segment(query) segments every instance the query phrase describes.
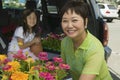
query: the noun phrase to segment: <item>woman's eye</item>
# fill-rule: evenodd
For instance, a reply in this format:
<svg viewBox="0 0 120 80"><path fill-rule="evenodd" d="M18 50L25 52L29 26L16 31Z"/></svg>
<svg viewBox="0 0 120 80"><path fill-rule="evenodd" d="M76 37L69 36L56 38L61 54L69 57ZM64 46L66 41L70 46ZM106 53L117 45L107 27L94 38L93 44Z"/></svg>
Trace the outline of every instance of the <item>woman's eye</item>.
<svg viewBox="0 0 120 80"><path fill-rule="evenodd" d="M79 20L72 20L72 22L77 22Z"/></svg>
<svg viewBox="0 0 120 80"><path fill-rule="evenodd" d="M64 23L68 21L66 20L61 21L64 22Z"/></svg>

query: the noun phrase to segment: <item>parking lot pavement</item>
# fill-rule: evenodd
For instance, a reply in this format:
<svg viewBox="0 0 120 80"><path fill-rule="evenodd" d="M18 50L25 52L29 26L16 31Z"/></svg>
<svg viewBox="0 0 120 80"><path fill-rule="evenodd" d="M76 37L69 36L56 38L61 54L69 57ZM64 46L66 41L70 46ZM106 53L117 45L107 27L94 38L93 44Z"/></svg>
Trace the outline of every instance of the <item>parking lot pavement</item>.
<svg viewBox="0 0 120 80"><path fill-rule="evenodd" d="M107 63L110 71L113 78L113 80L120 80L120 53L114 52L112 52L111 56L109 58Z"/></svg>

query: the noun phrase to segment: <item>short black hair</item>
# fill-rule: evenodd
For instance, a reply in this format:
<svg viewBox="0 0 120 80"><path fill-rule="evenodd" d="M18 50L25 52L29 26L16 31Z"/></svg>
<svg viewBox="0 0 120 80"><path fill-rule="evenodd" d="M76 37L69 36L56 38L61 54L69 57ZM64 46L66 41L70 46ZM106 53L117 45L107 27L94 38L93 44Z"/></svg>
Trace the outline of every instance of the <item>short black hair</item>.
<svg viewBox="0 0 120 80"><path fill-rule="evenodd" d="M69 0L62 8L60 12L60 17L62 21L62 16L63 18L64 13L68 13L68 10L71 10L71 12L74 12L79 15L84 19L84 22L86 21L85 20L88 16L88 4L81 0L82 1L78 0ZM85 24L85 23L84 23L84 24Z"/></svg>

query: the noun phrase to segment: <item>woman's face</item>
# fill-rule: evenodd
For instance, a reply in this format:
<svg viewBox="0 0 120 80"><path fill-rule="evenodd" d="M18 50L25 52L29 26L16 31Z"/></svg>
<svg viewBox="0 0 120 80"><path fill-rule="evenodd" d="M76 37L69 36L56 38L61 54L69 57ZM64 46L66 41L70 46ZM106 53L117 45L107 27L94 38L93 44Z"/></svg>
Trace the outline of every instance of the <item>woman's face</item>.
<svg viewBox="0 0 120 80"><path fill-rule="evenodd" d="M74 12L72 14L71 10L68 10L68 13L64 13L63 18L62 16L62 21L61 25L62 23L62 28L65 34L73 39L75 39L79 37L83 37L82 36L85 32L85 30L84 21L82 17Z"/></svg>
<svg viewBox="0 0 120 80"><path fill-rule="evenodd" d="M37 18L37 17L33 11L31 14L27 16L27 23L29 27L30 28L34 26L35 24L36 26Z"/></svg>

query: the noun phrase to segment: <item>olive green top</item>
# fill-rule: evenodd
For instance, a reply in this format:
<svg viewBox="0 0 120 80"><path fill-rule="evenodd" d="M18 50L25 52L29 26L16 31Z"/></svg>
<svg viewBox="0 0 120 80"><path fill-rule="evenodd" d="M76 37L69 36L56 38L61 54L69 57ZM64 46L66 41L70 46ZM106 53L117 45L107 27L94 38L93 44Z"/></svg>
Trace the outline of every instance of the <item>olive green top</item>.
<svg viewBox="0 0 120 80"><path fill-rule="evenodd" d="M95 74L96 76L95 80L112 80L111 76L108 70L108 68L106 62L104 58L104 49L100 41L96 38L90 33L89 32L88 30L87 32L87 36L83 42L79 47L80 48L76 48L78 49L74 51L74 48L72 39L68 37L66 37L62 40L61 47L61 56L66 63L70 65L70 72L72 76L73 80L79 80L80 75L83 74Z"/></svg>

